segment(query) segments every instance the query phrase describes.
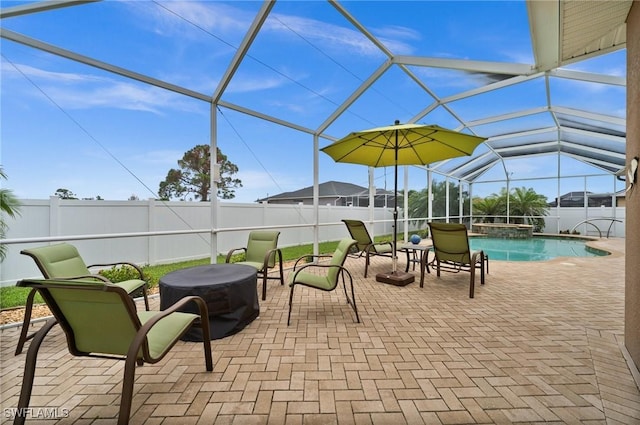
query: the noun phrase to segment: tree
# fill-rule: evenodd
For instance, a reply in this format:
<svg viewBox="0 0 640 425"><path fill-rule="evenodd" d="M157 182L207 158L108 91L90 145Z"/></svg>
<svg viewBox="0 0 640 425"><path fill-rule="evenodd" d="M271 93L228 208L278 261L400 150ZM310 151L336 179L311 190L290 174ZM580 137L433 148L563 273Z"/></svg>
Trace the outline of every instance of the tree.
<svg viewBox="0 0 640 425"><path fill-rule="evenodd" d="M548 214L548 205L546 196L536 193L534 189L522 187L520 188L515 188L510 195L510 215L522 217L517 219L523 223L527 221L535 227L534 231L540 231L544 229L545 223L544 219L540 217Z"/></svg>
<svg viewBox="0 0 640 425"><path fill-rule="evenodd" d="M58 188L53 196L57 196L62 199L74 199L72 200L78 199L76 195L74 193L67 189L63 188Z"/></svg>
<svg viewBox="0 0 640 425"><path fill-rule="evenodd" d="M9 226L4 220L4 214L12 218L14 218L20 214L19 210L20 210L21 203L11 190L4 188L0 188L0 212L4 213L0 217L0 239L4 239ZM6 256L6 246L0 244L0 261L4 260ZM0 179L7 179L7 176L0 166Z"/></svg>
<svg viewBox="0 0 640 425"><path fill-rule="evenodd" d="M428 188L425 188L420 191L409 191L408 203L409 207L409 217L428 217ZM446 181L438 181L433 184L432 189L433 200L432 207L432 212L434 217L444 217L446 214L446 204L447 200L446 195L447 189L447 185ZM460 194L459 185L453 182L449 182L449 215L454 216L459 216L459 206ZM468 207L468 193L464 192L462 194L464 204L463 208Z"/></svg>
<svg viewBox="0 0 640 425"><path fill-rule="evenodd" d="M485 222L494 223L496 216L505 215L506 211L506 203L505 205L506 198L495 194L493 194L485 198L474 198L473 203L473 213L485 216L482 221Z"/></svg>
<svg viewBox="0 0 640 425"><path fill-rule="evenodd" d="M409 190L408 197L408 217L413 218L424 217L428 217L428 193L427 188L419 191Z"/></svg>
<svg viewBox="0 0 640 425"><path fill-rule="evenodd" d="M159 196L166 200L173 198L185 199L187 195L193 194L196 199L202 202L208 201L211 189L210 150L210 145L198 145L185 153L182 159L178 161L179 169L170 169L165 180L159 184ZM235 188L242 187L241 180L233 177L238 171L238 167L229 161L225 155L217 148L216 162L220 169L220 181L218 185L217 195L223 199L231 199L235 197Z"/></svg>
<svg viewBox="0 0 640 425"><path fill-rule="evenodd" d="M513 189L509 194L504 186L498 194L492 194L485 198L475 198L473 202L474 210L474 215L484 215L483 222L495 222L495 218L501 216L505 217L509 215L509 223L529 223L533 225L536 232L542 231L545 226L545 221L541 216L548 215L547 197L536 193L534 189L522 187ZM507 215L507 199L509 207L509 212Z"/></svg>

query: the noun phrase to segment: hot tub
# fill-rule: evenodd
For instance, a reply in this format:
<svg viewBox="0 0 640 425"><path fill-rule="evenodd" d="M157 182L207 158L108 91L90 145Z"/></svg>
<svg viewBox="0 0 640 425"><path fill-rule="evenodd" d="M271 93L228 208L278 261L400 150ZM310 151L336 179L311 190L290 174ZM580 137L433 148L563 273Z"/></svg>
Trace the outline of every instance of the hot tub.
<svg viewBox="0 0 640 425"><path fill-rule="evenodd" d="M485 235L492 238L515 239L524 239L531 238L533 234L533 225L498 223L473 223L472 228L473 232Z"/></svg>

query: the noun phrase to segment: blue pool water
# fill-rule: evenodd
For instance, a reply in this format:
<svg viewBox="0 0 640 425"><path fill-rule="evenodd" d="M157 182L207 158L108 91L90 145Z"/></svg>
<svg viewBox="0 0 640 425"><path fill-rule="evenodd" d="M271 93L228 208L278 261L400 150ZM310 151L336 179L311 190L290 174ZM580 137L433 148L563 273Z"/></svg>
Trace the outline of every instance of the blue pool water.
<svg viewBox="0 0 640 425"><path fill-rule="evenodd" d="M474 250L484 250L491 260L512 261L538 261L549 260L558 257L595 257L609 254L606 252L587 248L584 241L579 239L548 237L535 237L527 239L509 239L478 237L469 237L470 248Z"/></svg>

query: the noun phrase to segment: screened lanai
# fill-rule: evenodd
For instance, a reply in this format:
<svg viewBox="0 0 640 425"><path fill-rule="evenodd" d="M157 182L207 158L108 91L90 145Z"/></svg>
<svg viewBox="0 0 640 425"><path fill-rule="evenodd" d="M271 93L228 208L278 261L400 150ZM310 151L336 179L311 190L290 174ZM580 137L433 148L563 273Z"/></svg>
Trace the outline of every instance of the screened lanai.
<svg viewBox="0 0 640 425"><path fill-rule="evenodd" d="M151 168L148 163L172 151L176 158L195 144L210 144L221 149L239 168L245 188L237 190L237 200L251 202L268 195L337 179L374 188L392 188L392 171L335 163L317 150L352 131L389 124L395 121L434 124L488 138L471 156L405 170L404 190L423 190L428 182L451 181L479 197L499 192L502 188L531 187L552 201L569 192L616 193L624 189L624 181L615 177L625 167L625 20L632 2L312 2L59 2L6 2L2 10L3 118L3 163L18 194L47 196L32 174L51 172L84 195L115 199L154 197L166 168ZM42 133L23 137L32 121L52 130L77 157L73 171L62 166L61 140ZM29 149L44 153L31 158L34 170L16 167ZM89 169L95 178L84 182L68 177ZM46 112L21 106L33 101L43 104ZM273 153L288 152L287 159Z"/></svg>
<svg viewBox="0 0 640 425"><path fill-rule="evenodd" d="M629 159L638 154L638 66L640 49L638 1L401 2L323 1L232 2L212 1L4 1L0 8L2 170L9 176L6 185L21 199L47 199L59 188L71 189L80 199L158 199L158 184L188 149L200 144L220 149L238 168L243 185L231 200L211 199L211 240L206 247L216 253L217 236L224 233L216 215L222 203L254 204L256 199L336 180L368 187L372 193L393 188L393 170L335 163L319 149L353 131L400 122L435 124L488 139L471 156L400 170L400 185L405 194L446 183L451 200L454 188L479 197L518 187L532 187L552 204L548 218L552 232L572 227L555 221L564 200L583 194L583 214L589 216L587 193L611 198L612 207L625 200L627 212L639 208L637 189L625 191ZM259 414L276 423L323 420L348 423L462 423L617 421L632 424L638 422L639 309L640 243L635 236L598 241L616 246L607 262L548 262L539 267L495 261L487 284L474 300L460 297L433 277L426 288L410 287L402 294L358 276L364 323L356 325L348 314L318 314L330 301L313 296L300 303L297 327L288 328L281 320L287 298L286 287L275 287L255 328L216 345L216 376L203 384L190 368L190 352L156 369L147 366L151 382L140 394L139 422L207 420L215 416L225 423ZM50 381L70 383L65 392L87 418L112 418L117 389L104 394L103 368L88 362L82 370L50 368L53 381L43 380L40 394L48 394ZM16 400L22 360L4 345L7 399ZM34 214L22 234L32 244L65 239L58 234L40 239L44 225L60 223ZM92 221L104 225L111 208L91 205L91 214L70 224L77 229ZM638 214L627 214L622 235L638 235ZM63 363L69 358L59 355L63 337L58 333L58 343L47 348L47 357ZM124 253L106 238L98 240L100 253ZM317 212L305 226L315 229L316 244L322 218ZM74 392L87 381L100 382L91 394ZM595 214L614 218L618 209L602 205ZM466 364L466 350L482 349L478 360ZM152 250L132 236L123 245ZM463 220L461 216L437 217L430 211L426 219ZM113 215L129 231L128 216ZM3 274L20 261L3 262Z"/></svg>

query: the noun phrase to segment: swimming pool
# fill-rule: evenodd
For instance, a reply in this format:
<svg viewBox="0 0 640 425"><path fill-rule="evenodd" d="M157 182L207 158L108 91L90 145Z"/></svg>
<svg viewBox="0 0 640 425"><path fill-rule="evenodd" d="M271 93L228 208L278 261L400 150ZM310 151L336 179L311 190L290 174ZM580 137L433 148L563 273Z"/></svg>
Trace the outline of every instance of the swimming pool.
<svg viewBox="0 0 640 425"><path fill-rule="evenodd" d="M595 257L608 255L610 253L586 247L584 240L571 238L551 237L535 237L524 239L512 239L477 237L469 237L470 248L474 250L484 250L491 260L512 261L540 261L549 260L558 257Z"/></svg>

